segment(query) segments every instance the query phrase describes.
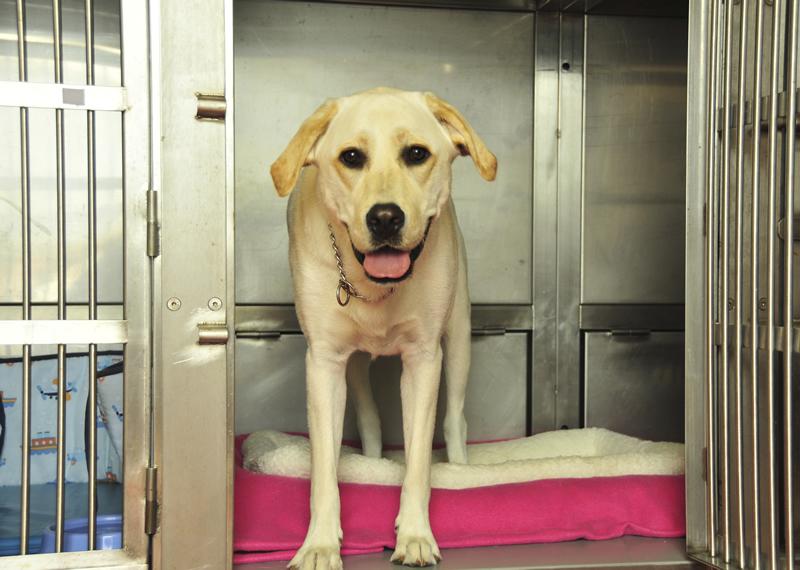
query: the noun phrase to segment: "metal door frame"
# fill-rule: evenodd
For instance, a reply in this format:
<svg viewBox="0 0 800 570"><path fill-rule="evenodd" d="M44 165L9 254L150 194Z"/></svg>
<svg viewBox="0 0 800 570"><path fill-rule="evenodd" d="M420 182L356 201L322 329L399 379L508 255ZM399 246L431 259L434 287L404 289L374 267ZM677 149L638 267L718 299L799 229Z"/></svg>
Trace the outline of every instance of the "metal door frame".
<svg viewBox="0 0 800 570"><path fill-rule="evenodd" d="M152 564L154 568L199 567L228 568L232 565L233 488L233 383L231 343L233 322L232 156L232 113L226 116L225 99L231 102L232 66L226 64L226 56L232 63L231 0L195 1L189 11L183 3L151 1L154 114L153 118L154 188L158 194L161 247L154 264L155 391L153 456L157 468L158 528L153 537Z"/></svg>

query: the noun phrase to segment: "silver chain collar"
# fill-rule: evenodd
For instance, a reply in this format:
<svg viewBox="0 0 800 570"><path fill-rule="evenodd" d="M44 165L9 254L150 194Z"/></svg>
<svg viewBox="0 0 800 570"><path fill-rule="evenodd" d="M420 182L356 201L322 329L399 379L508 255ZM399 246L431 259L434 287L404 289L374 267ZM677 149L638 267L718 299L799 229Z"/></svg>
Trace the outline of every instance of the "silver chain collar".
<svg viewBox="0 0 800 570"><path fill-rule="evenodd" d="M352 297L368 302L370 301L368 298L358 293L354 286L346 277L340 252L337 245L335 235L331 224L329 222L328 226L332 248L333 249L339 274L339 279L336 291L336 298L339 305L343 307L347 305ZM388 292L381 297L374 300L375 302L384 300L394 293L395 290L393 286Z"/></svg>

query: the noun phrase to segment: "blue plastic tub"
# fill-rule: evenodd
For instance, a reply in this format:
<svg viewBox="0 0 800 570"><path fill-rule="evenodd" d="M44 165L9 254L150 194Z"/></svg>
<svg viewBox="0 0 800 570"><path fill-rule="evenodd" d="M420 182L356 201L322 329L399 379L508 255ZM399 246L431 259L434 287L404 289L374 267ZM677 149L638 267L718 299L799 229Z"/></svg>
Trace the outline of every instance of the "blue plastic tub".
<svg viewBox="0 0 800 570"><path fill-rule="evenodd" d="M96 529L96 549L100 550L109 549L122 549L122 516L118 514L97 516ZM83 518L65 520L64 529L63 551L67 552L86 551L88 547L88 518ZM50 525L42 535L42 542L41 553L55 553L55 525Z"/></svg>

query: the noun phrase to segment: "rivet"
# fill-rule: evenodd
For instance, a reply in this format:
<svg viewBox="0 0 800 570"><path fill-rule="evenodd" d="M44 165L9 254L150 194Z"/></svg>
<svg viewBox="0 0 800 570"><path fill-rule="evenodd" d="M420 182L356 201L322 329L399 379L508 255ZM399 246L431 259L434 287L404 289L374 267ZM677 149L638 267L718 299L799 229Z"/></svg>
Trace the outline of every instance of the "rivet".
<svg viewBox="0 0 800 570"><path fill-rule="evenodd" d="M762 297L762 298L759 299L759 308L761 311L765 311L767 307L767 299Z"/></svg>
<svg viewBox="0 0 800 570"><path fill-rule="evenodd" d="M168 299L167 304L167 308L172 311L176 311L180 309L181 305L181 300L176 297L172 297Z"/></svg>
<svg viewBox="0 0 800 570"><path fill-rule="evenodd" d="M208 306L212 311L216 311L222 308L222 300L217 297L212 297L208 302Z"/></svg>

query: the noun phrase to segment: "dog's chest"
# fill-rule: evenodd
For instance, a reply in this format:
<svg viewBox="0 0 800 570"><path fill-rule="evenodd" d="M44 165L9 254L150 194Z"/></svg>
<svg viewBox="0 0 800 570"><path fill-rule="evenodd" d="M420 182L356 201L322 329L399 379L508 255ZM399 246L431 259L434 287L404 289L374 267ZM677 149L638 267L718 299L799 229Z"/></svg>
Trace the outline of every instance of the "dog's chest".
<svg viewBox="0 0 800 570"><path fill-rule="evenodd" d="M398 321L374 315L358 315L353 321L355 326L354 335L355 348L360 351L366 352L374 356L381 356L402 354L409 346L417 344L422 336L420 320L412 317Z"/></svg>

